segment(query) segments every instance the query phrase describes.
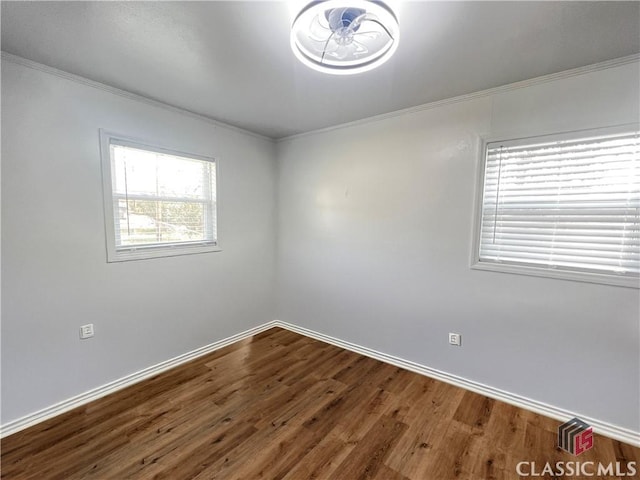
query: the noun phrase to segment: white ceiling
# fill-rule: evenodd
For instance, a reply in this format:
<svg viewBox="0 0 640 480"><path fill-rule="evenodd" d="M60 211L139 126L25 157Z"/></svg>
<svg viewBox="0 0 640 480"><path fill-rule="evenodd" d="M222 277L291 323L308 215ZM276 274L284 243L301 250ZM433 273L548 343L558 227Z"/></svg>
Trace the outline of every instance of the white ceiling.
<svg viewBox="0 0 640 480"><path fill-rule="evenodd" d="M352 76L333 76L316 72L299 63L290 50L289 35L293 2L243 2L12 2L2 1L2 50L19 56L275 138L334 125L640 52L640 2L399 2L397 7L401 30L400 46L394 57L377 70Z"/></svg>

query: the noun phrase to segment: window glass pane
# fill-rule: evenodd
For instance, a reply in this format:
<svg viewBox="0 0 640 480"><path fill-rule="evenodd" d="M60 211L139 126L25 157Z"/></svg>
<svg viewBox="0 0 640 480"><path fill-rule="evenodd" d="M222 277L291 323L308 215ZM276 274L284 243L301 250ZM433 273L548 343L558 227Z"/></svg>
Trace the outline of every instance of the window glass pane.
<svg viewBox="0 0 640 480"><path fill-rule="evenodd" d="M206 204L200 203L136 200L129 200L119 199L117 203L117 207L120 238L119 246L179 242L189 242L210 240L205 229L206 221Z"/></svg>
<svg viewBox="0 0 640 480"><path fill-rule="evenodd" d="M211 166L209 162L117 145L112 145L115 168L115 177L114 188L116 193L122 194L126 192L130 195L150 195L166 197L191 198L211 198L209 181L211 173Z"/></svg>
<svg viewBox="0 0 640 480"><path fill-rule="evenodd" d="M479 248L479 263L531 266L576 272L590 272L636 277L640 276L640 145L637 131L604 135L575 133L573 138L544 137L491 143L487 144Z"/></svg>
<svg viewBox="0 0 640 480"><path fill-rule="evenodd" d="M115 247L121 251L142 246L170 246L174 244L204 243L216 244L215 162L138 148L113 142L110 145L115 236Z"/></svg>

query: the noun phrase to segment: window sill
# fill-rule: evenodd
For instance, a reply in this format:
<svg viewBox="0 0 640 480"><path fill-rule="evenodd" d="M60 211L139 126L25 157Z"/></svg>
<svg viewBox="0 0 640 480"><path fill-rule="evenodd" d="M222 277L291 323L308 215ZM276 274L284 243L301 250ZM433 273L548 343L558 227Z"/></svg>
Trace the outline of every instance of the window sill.
<svg viewBox="0 0 640 480"><path fill-rule="evenodd" d="M198 245L167 245L151 247L141 247L133 249L125 249L112 251L108 251L107 260L108 263L150 259L155 258L170 257L222 251L219 245L214 244L204 245L200 244Z"/></svg>
<svg viewBox="0 0 640 480"><path fill-rule="evenodd" d="M619 275L571 271L523 265L503 264L476 261L471 265L471 269L497 272L550 278L573 281L617 286L640 289L640 279L633 277L627 277Z"/></svg>

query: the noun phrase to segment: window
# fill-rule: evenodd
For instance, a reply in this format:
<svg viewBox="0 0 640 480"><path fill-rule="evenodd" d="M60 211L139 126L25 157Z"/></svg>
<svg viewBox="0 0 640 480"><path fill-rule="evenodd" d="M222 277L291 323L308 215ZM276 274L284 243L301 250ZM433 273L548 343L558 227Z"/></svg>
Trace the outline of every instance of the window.
<svg viewBox="0 0 640 480"><path fill-rule="evenodd" d="M635 287L639 288L640 262L640 148L638 127L619 129L609 129L486 143L481 202L477 218L477 230L474 248L474 268L554 277Z"/></svg>
<svg viewBox="0 0 640 480"><path fill-rule="evenodd" d="M146 144L121 136L101 131L105 217L107 237L107 258L108 262L206 252L218 250L216 222L216 162L211 158L182 153Z"/></svg>

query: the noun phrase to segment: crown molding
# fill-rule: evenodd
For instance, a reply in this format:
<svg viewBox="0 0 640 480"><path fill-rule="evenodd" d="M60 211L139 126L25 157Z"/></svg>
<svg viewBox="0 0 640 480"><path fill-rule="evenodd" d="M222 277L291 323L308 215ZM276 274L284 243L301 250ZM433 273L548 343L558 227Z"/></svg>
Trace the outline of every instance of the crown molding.
<svg viewBox="0 0 640 480"><path fill-rule="evenodd" d="M87 86L145 104L160 108L187 116L213 125L217 127L241 133L272 142L274 139L243 128L228 124L211 117L204 115L148 97L121 89L46 65L3 51L0 56L3 60L58 77L83 85Z"/></svg>
<svg viewBox="0 0 640 480"><path fill-rule="evenodd" d="M633 63L640 62L640 53L613 59L594 64L563 71L496 87L458 96L432 102L349 122L297 134L276 139L277 144L292 140L324 133L331 131L378 122L405 115L413 114L440 107L508 92L550 82L582 75L589 73L613 68Z"/></svg>
<svg viewBox="0 0 640 480"><path fill-rule="evenodd" d="M635 54L547 75L484 90L424 104L336 125L275 139L232 125L220 121L208 116L121 89L30 60L2 51L1 58L7 61L98 89L136 101L171 111L212 124L218 127L238 132L275 143L279 143L355 126L378 122L408 114L412 114L444 106L494 95L541 84L634 63L640 62L640 54Z"/></svg>

